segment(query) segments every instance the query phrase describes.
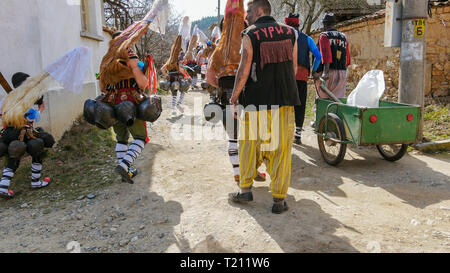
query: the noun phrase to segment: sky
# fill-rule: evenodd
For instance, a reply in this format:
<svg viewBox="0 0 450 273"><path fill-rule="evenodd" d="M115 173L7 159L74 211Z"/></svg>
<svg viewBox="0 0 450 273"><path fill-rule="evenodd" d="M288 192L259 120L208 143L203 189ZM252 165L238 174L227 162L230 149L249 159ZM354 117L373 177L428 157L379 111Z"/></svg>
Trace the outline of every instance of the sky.
<svg viewBox="0 0 450 273"><path fill-rule="evenodd" d="M217 16L217 10L218 0L168 0L173 6L176 11L181 15L190 17L191 21L193 21L209 16ZM223 16L225 7L227 0L220 0L221 4L221 13ZM244 0L244 4L246 4L247 0Z"/></svg>

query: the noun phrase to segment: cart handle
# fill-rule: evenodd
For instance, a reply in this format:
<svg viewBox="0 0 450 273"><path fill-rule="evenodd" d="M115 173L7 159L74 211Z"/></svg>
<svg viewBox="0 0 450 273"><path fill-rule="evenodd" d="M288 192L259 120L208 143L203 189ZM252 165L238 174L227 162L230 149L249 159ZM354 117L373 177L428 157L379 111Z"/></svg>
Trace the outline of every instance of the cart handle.
<svg viewBox="0 0 450 273"><path fill-rule="evenodd" d="M320 80L322 83L322 85L320 87L329 97L330 98L335 101L335 102L339 104L343 104L331 91L327 88L325 80L322 78L320 78Z"/></svg>

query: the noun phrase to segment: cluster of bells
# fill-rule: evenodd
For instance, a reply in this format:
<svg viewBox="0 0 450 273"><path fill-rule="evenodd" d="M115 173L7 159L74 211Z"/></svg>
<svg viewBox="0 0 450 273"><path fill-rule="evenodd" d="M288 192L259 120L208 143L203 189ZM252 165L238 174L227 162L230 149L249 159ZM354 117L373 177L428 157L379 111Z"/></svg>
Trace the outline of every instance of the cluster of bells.
<svg viewBox="0 0 450 273"><path fill-rule="evenodd" d="M3 133L2 139L0 141L0 158L7 154L13 159L19 159L27 153L32 156L41 156L44 152L44 148L51 148L56 143L52 135L46 132L41 128L37 128L37 137L29 140L25 142L18 140L18 135L19 131L15 130L10 130L6 129Z"/></svg>
<svg viewBox="0 0 450 273"><path fill-rule="evenodd" d="M222 122L225 128L228 129L227 122L232 121L234 123L232 128L236 129L238 126L238 120L234 117L234 113L232 113L231 108L226 102L223 102L218 94L218 89L214 89L211 94L211 101L205 105L203 111L205 120L208 122L217 123ZM203 82L201 88L206 89L210 88L210 84ZM221 113L221 117L219 116Z"/></svg>
<svg viewBox="0 0 450 273"><path fill-rule="evenodd" d="M174 91L179 90L182 92L186 92L188 91L191 84L190 82L186 80L182 80L178 81L177 80L172 82L168 81L160 81L160 88L165 91Z"/></svg>
<svg viewBox="0 0 450 273"><path fill-rule="evenodd" d="M117 105L112 106L106 103L99 101L97 97L96 101L91 99L85 101L83 115L86 121L91 124L96 126L101 129L108 129L113 126L119 121L129 127L133 125L136 119L151 122L155 122L160 117L162 110L161 97L154 95L152 95L137 106L133 103L129 101L124 101Z"/></svg>

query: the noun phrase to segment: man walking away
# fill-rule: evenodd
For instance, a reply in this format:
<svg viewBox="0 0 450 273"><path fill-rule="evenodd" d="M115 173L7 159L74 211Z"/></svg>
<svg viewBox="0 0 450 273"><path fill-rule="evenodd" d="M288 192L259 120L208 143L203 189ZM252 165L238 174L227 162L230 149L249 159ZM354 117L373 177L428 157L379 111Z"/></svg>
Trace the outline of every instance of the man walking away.
<svg viewBox="0 0 450 273"><path fill-rule="evenodd" d="M274 202L272 209L272 213L280 214L288 209L285 199L290 184L291 174L291 153L295 123L294 106L300 104L295 78L295 72L297 68L297 35L295 29L285 25L277 23L271 15L271 6L268 0L252 0L248 1L247 19L250 26L243 32L241 61L237 73L231 102L236 105L238 100L246 108L240 123L239 154L240 158L240 191L229 195L232 202L248 202L253 200L251 189L254 180L258 174L257 168L264 162L267 170L272 180L270 187ZM270 141L261 135L270 136ZM267 147L268 141L271 147ZM258 120L259 116L264 117Z"/></svg>
<svg viewBox="0 0 450 273"><path fill-rule="evenodd" d="M325 80L328 88L336 97L341 98L346 97L347 68L350 64L349 44L346 36L335 28L336 23L336 19L334 15L327 14L322 21L324 26L325 30L319 37L319 42L318 46L322 55L322 62L317 71L319 73L314 73L316 87L319 97L324 98L329 98L320 88L321 82L319 79L320 75Z"/></svg>
<svg viewBox="0 0 450 273"><path fill-rule="evenodd" d="M310 72L311 65L310 64L310 52L312 52L314 56L313 73L315 73L321 63L321 54L319 50L311 37L310 37L299 30L299 14L290 14L285 20L286 24L296 29L298 33L298 68L296 74L297 86L301 103L301 106L295 106L295 111L296 129L294 138L294 142L299 145L302 144L301 139L301 134L305 117L307 94L307 83Z"/></svg>

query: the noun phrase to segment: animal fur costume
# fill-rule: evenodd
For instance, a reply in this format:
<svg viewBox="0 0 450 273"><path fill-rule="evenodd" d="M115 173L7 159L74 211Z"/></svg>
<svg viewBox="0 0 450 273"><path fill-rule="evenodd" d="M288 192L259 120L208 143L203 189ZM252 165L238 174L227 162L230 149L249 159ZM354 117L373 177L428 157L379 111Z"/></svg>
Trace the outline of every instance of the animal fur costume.
<svg viewBox="0 0 450 273"><path fill-rule="evenodd" d="M235 76L240 62L241 56L240 51L242 38L241 34L245 27L245 14L243 0L228 0L223 25L221 37L219 43L211 57L208 68L206 80L209 84L215 87L218 87L218 81L221 77L228 76Z"/></svg>
<svg viewBox="0 0 450 273"><path fill-rule="evenodd" d="M131 69L126 64L129 59L128 53L128 49L136 43L146 32L148 28L155 18L168 7L168 0L158 0L153 5L151 11L147 14L143 20L136 22L123 31L122 34L110 41L108 51L102 60L100 67L99 79L102 85L103 86L114 85L120 81L129 79L134 77Z"/></svg>
<svg viewBox="0 0 450 273"><path fill-rule="evenodd" d="M179 58L181 50L182 44L182 36L180 35L178 35L172 46L171 51L170 57L169 58L165 65L165 69L169 72L171 71L175 71L179 72Z"/></svg>
<svg viewBox="0 0 450 273"><path fill-rule="evenodd" d="M190 62L195 61L194 55L194 51L196 50L198 42L198 35L194 33L194 34L189 42L189 45L188 50L185 56L184 61L186 63Z"/></svg>

